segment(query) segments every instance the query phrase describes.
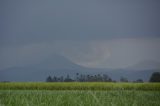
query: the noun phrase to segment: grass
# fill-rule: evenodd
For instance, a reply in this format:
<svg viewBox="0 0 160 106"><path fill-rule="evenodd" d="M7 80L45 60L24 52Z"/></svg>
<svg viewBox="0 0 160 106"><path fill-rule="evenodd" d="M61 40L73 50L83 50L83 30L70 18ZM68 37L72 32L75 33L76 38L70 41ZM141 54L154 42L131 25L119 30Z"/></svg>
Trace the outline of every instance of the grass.
<svg viewBox="0 0 160 106"><path fill-rule="evenodd" d="M0 106L160 106L160 83L116 83L94 82L88 82L82 83L78 82L58 83L45 83L41 82L37 83L33 82L23 83L11 82L13 83L0 83Z"/></svg>
<svg viewBox="0 0 160 106"><path fill-rule="evenodd" d="M160 91L160 83L114 83L98 82L86 82L82 83L78 82L67 82L61 83L63 82L57 83L53 83L35 82L37 83L33 82L23 83L24 82L19 83L15 82L16 83L12 82L13 83L0 83L0 90L143 90L148 91L146 90Z"/></svg>
<svg viewBox="0 0 160 106"><path fill-rule="evenodd" d="M105 91L80 91L69 90L67 91L64 90L60 91L38 90L1 90L0 93L0 102L1 106L160 106L160 91L143 91L127 90L123 90Z"/></svg>

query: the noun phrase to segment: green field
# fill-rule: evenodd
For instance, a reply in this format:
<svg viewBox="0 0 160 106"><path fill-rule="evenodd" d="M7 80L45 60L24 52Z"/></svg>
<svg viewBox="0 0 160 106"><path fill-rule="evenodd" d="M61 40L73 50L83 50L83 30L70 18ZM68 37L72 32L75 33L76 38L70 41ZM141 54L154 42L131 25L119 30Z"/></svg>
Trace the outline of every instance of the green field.
<svg viewBox="0 0 160 106"><path fill-rule="evenodd" d="M37 83L32 82L22 83L24 82L19 83L17 82L13 82L11 83L0 83L0 90L141 90L146 91L150 90L155 91L160 91L160 83L121 83L99 82L58 82L52 83L54 82L49 83L41 82L35 82Z"/></svg>
<svg viewBox="0 0 160 106"><path fill-rule="evenodd" d="M160 83L108 83L94 82L82 83L75 82L71 83L0 83L0 106L160 106Z"/></svg>

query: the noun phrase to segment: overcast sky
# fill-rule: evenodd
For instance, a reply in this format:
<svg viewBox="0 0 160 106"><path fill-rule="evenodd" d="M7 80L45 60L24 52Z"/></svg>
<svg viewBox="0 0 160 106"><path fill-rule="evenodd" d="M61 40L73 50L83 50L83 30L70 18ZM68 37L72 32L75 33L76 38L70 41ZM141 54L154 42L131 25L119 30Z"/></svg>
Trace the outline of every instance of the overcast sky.
<svg viewBox="0 0 160 106"><path fill-rule="evenodd" d="M160 61L160 0L0 0L0 65L0 69L16 66L22 66L28 64L33 64L38 62L55 54L62 55L68 59L75 63L86 67L105 68L124 68L135 64L142 61Z"/></svg>

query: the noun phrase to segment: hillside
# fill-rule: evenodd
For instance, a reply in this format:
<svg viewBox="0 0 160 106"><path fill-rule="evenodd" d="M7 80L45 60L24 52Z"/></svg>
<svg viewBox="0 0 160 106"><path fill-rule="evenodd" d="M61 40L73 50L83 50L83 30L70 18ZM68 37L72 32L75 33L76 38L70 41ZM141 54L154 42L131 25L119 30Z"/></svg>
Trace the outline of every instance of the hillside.
<svg viewBox="0 0 160 106"><path fill-rule="evenodd" d="M154 69L150 69L146 70L138 69L135 70L134 68L118 69L111 69L89 68L83 67L78 65L74 63L62 56L56 55L54 55L38 63L21 67L12 67L4 70L0 70L0 81L45 81L46 77L50 75L52 76L56 75L57 76L62 76L60 75L66 76L68 73L71 77L75 77L76 72L77 73L84 74L92 74L90 75L97 74L107 74L113 79L118 81L122 76L128 78L130 81L135 80L140 78L144 80L144 81L148 81L149 78L152 73L156 71L160 71L160 70Z"/></svg>

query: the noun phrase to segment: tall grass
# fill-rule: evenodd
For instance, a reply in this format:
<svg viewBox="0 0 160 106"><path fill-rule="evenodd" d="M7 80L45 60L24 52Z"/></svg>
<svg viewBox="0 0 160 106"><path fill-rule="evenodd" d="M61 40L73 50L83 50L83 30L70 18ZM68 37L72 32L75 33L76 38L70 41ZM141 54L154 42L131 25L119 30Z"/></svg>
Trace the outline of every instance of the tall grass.
<svg viewBox="0 0 160 106"><path fill-rule="evenodd" d="M61 90L57 91L39 90L3 90L5 91L0 90L0 106L159 106L160 104L160 91L142 91L128 90L124 90L104 91L87 91L89 90L81 91L80 90L76 91L71 90L67 91Z"/></svg>
<svg viewBox="0 0 160 106"><path fill-rule="evenodd" d="M147 90L160 91L160 83L116 83L100 82L82 82L84 83L78 82L58 82L54 83L36 82L13 82L9 83L0 83L0 90Z"/></svg>

